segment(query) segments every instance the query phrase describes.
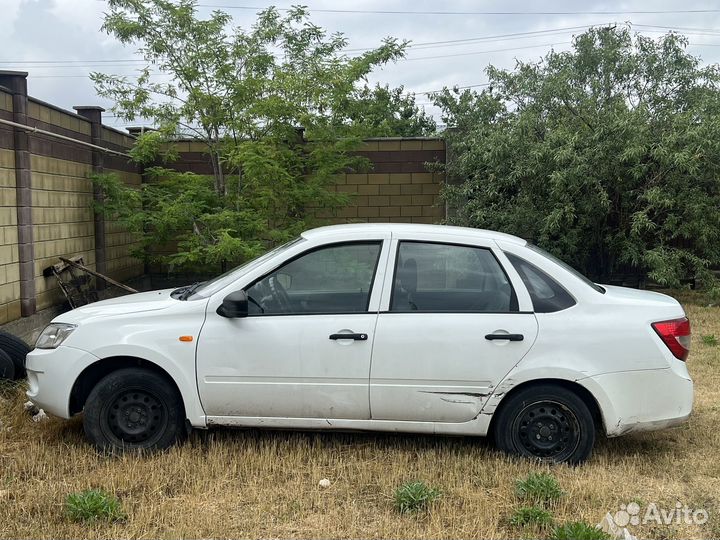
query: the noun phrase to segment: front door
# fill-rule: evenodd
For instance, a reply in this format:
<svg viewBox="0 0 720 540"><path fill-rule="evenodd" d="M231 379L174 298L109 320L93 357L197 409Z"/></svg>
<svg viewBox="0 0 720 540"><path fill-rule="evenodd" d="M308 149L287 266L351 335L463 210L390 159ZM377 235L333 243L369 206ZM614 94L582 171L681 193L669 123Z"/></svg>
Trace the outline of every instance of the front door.
<svg viewBox="0 0 720 540"><path fill-rule="evenodd" d="M493 389L532 346L537 333L537 323L533 313L519 311L517 293L491 246L469 245L401 240L396 250L395 269L386 311L380 313L376 330L371 372L370 397L373 419L433 422L466 422L476 417Z"/></svg>
<svg viewBox="0 0 720 540"><path fill-rule="evenodd" d="M387 257L388 245L383 251L383 238L315 246L286 262L245 288L249 301L249 317L234 319L225 318L210 310L200 336L197 351L197 374L200 397L207 416L370 419L368 390L371 352L379 297L373 286L381 259Z"/></svg>

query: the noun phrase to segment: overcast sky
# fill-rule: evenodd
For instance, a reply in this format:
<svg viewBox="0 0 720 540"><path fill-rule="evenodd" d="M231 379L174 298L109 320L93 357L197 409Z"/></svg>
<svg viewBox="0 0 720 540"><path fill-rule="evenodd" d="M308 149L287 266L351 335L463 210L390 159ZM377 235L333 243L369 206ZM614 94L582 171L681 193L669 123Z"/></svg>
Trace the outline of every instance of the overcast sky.
<svg viewBox="0 0 720 540"><path fill-rule="evenodd" d="M378 81L419 93L451 86L479 85L487 80L484 71L488 64L511 69L517 60L538 59L551 48L567 49L573 36L589 25L632 23L635 30L656 37L672 28L687 35L691 43L690 51L707 63L720 62L720 2L694 0L676 1L648 0L570 1L490 0L486 1L450 0L443 2L424 0L307 0L303 2L267 2L262 0L199 0L199 5L221 7L233 15L237 24L248 27L254 19L257 9L273 5L281 8L300 3L310 7L313 22L329 30L344 33L349 40L349 48L377 47L383 37L392 36L418 43L481 38L471 42L410 47L406 59L374 73L372 82ZM0 0L0 68L29 71L29 95L68 109L75 105L113 105L96 96L87 74L91 71L130 75L138 65L133 49L124 47L100 30L106 5L104 0ZM423 94L416 98L431 113L438 114ZM108 125L124 126L109 115L105 121ZM201 15L211 12L212 7L199 7ZM530 32L535 35L505 36ZM316 10L342 10L346 12L329 12ZM370 13L366 11L383 11L387 13Z"/></svg>

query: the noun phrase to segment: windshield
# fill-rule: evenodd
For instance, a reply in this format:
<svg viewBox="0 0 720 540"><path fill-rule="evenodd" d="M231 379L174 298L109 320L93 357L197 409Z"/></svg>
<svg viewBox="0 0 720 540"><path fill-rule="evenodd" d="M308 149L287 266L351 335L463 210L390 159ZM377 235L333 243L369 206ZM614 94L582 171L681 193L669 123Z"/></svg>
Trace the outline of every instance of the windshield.
<svg viewBox="0 0 720 540"><path fill-rule="evenodd" d="M568 271L598 292L605 294L605 289L593 282L588 278L569 265L551 254L540 248L528 242L527 247L540 254Z"/></svg>
<svg viewBox="0 0 720 540"><path fill-rule="evenodd" d="M288 249L298 243L304 241L301 236L287 243L273 249L266 253L212 279L205 282L197 288L189 299L207 298L216 292L222 289L233 282L246 272L260 265L272 257Z"/></svg>

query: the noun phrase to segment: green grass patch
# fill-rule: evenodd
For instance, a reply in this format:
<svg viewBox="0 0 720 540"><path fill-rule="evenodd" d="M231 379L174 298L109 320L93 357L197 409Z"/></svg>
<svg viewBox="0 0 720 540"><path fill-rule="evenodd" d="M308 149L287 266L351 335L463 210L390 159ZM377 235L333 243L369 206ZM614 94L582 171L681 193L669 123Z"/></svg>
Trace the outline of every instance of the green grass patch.
<svg viewBox="0 0 720 540"><path fill-rule="evenodd" d="M514 510L509 519L510 524L517 527L531 527L537 529L548 529L553 523L553 518L552 513L544 508L537 506L524 506Z"/></svg>
<svg viewBox="0 0 720 540"><path fill-rule="evenodd" d="M710 335L701 335L701 339L703 344L709 346L716 346L718 345L718 341L717 337L713 334L708 334Z"/></svg>
<svg viewBox="0 0 720 540"><path fill-rule="evenodd" d="M80 522L107 521L111 522L121 520L125 518L125 514L122 510L120 502L115 496L101 490L94 489L70 494L66 497L65 506L65 511L67 516L71 521Z"/></svg>
<svg viewBox="0 0 720 540"><path fill-rule="evenodd" d="M395 491L394 498L394 503L397 510L401 513L414 513L425 509L442 494L439 490L428 486L424 482L418 481L404 484Z"/></svg>
<svg viewBox="0 0 720 540"><path fill-rule="evenodd" d="M531 472L526 478L517 480L515 486L515 494L519 499L542 505L547 505L560 499L564 493L557 480L553 475L543 472L539 473Z"/></svg>

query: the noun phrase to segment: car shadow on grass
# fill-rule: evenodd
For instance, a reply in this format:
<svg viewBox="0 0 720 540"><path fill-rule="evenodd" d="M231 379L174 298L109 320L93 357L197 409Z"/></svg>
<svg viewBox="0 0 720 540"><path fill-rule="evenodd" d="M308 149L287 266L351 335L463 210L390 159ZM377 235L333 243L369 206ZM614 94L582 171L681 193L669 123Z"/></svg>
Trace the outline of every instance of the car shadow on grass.
<svg viewBox="0 0 720 540"><path fill-rule="evenodd" d="M451 436L408 433L361 431L325 431L272 429L215 427L208 430L194 430L190 438L190 444L205 446L220 443L265 444L269 443L295 445L300 444L323 448L331 448L373 445L379 448L416 450L420 449L435 450L447 449L456 452L482 449L493 450L493 446L489 438L483 437Z"/></svg>
<svg viewBox="0 0 720 540"><path fill-rule="evenodd" d="M379 451L437 452L458 455L467 454L484 455L488 457L503 457L502 453L496 450L490 437L453 436L391 432L339 431L318 431L244 428L214 427L207 430L194 429L180 448L208 450L215 445L234 446L257 449L272 446L290 451L294 448L303 447L325 450L347 450L369 448ZM616 438L598 437L590 464L596 458L632 458L655 459L672 456L681 451L682 427L653 433L631 434ZM64 445L91 447L85 438L82 423L82 414L66 421L54 421L46 426L46 442L55 439Z"/></svg>

